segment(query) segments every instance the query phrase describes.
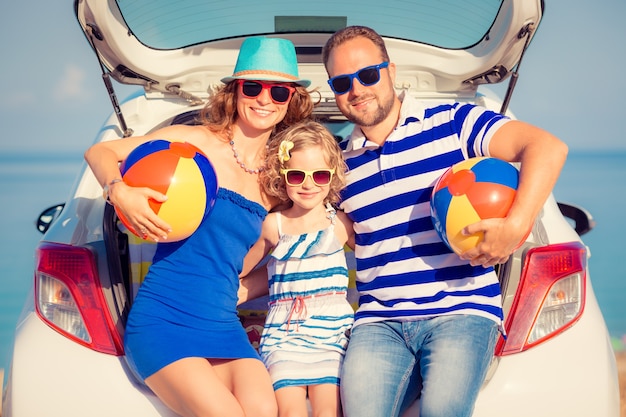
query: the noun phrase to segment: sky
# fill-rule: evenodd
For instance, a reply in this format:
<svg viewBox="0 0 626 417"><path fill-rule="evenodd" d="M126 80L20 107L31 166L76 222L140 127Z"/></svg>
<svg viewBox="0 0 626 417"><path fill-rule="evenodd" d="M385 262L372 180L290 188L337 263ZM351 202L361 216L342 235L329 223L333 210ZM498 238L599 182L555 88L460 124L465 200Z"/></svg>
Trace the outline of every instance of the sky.
<svg viewBox="0 0 626 417"><path fill-rule="evenodd" d="M112 108L101 77L100 67L74 17L72 0L4 1L0 9L0 119L4 137L0 140L0 154L11 151L75 152L80 154L92 143L99 128ZM626 95L626 79L623 75L626 64L626 0L546 0L544 18L520 67L520 76L510 106L516 117L546 129L564 140L572 151L609 150L626 150L626 136L623 131L623 102ZM114 84L120 101L137 88ZM506 85L495 88L497 95L503 95Z"/></svg>

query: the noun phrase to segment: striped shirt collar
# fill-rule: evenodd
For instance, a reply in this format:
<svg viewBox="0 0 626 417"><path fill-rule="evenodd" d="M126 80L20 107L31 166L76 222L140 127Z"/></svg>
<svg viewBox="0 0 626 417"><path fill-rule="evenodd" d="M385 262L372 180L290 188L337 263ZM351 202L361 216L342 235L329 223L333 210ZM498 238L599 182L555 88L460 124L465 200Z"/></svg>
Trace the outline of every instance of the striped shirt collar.
<svg viewBox="0 0 626 417"><path fill-rule="evenodd" d="M406 90L400 93L398 97L401 102L400 117L397 125L395 131L409 123L414 122L421 122L425 117L426 106L420 101L406 94ZM345 152L379 148L379 145L370 141L369 142L359 126L355 125L353 130L347 139L347 144ZM396 138L393 132L386 140L392 141ZM402 138L404 136L399 134L398 139Z"/></svg>

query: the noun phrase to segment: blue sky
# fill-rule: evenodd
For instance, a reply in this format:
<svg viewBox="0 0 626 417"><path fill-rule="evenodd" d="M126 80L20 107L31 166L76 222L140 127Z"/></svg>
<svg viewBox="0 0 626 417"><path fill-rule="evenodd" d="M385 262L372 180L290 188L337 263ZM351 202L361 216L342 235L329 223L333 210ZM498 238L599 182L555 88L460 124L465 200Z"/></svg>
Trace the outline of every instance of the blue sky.
<svg viewBox="0 0 626 417"><path fill-rule="evenodd" d="M2 57L0 84L0 118L4 136L0 143L0 153L17 150L67 151L80 153L91 144L98 129L112 109L100 75L100 68L73 16L73 0L5 1L0 10L0 53ZM622 127L624 118L623 101L626 96L626 78L623 74L626 63L626 0L546 0L545 15L533 42L521 65L520 78L510 106L518 118L547 129L567 142L572 151L597 149L606 150L626 150L626 139ZM133 89L115 84L119 99L126 97ZM495 90L500 95L506 90L504 85Z"/></svg>

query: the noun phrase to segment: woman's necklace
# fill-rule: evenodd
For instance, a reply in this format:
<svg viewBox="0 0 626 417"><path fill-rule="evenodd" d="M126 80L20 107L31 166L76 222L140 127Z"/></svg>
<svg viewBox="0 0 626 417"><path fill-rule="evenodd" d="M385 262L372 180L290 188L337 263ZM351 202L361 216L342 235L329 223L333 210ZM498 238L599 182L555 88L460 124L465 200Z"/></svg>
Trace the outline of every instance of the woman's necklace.
<svg viewBox="0 0 626 417"><path fill-rule="evenodd" d="M229 142L233 152L233 154L237 164L246 172L252 174L257 174L261 172L265 169L265 165L262 165L256 169L250 169L246 167L244 163L240 160L239 155L235 147L235 144L233 139L232 138Z"/></svg>

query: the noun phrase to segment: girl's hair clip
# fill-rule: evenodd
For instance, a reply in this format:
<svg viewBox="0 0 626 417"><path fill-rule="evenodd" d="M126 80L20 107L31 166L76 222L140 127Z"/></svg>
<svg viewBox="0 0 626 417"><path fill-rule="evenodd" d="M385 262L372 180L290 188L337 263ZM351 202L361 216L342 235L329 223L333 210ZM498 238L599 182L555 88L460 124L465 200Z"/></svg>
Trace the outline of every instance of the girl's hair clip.
<svg viewBox="0 0 626 417"><path fill-rule="evenodd" d="M282 166L286 161L290 160L290 155L289 151L294 147L294 143L291 141L287 140L283 140L280 144L278 151L278 158Z"/></svg>

